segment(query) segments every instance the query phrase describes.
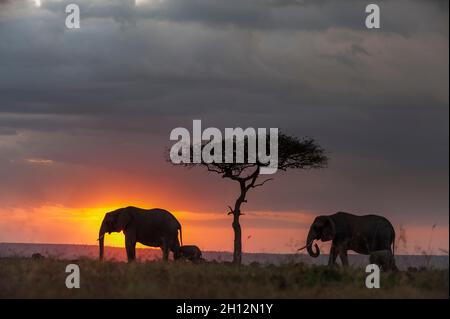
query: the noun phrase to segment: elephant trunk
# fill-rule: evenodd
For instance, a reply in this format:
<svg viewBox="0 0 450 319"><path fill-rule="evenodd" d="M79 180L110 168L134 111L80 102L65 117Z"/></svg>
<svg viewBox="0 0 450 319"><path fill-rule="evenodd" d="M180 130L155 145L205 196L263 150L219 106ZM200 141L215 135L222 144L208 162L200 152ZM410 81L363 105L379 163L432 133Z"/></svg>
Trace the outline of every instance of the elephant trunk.
<svg viewBox="0 0 450 319"><path fill-rule="evenodd" d="M102 260L104 256L104 237L106 232L104 228L104 224L103 222L100 228L98 240L99 242L99 259Z"/></svg>
<svg viewBox="0 0 450 319"><path fill-rule="evenodd" d="M306 245L307 251L310 256L315 258L319 256L320 254L320 250L317 244L315 242L314 244L315 248L315 252L312 247L313 245L313 241L318 238L317 237L314 231L310 229L309 233L308 234Z"/></svg>

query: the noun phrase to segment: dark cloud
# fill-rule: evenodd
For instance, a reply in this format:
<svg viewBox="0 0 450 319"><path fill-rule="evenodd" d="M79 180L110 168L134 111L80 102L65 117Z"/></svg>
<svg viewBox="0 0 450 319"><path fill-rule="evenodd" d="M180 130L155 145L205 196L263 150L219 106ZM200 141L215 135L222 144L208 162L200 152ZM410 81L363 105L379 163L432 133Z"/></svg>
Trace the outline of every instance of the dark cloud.
<svg viewBox="0 0 450 319"><path fill-rule="evenodd" d="M410 216L423 221L425 211L439 221L448 221L448 3L437 1L381 1L382 30L376 31L364 29L364 1L247 1L167 0L135 8L134 1L78 1L82 13L81 30L65 30L63 5L72 1L44 1L41 8L3 1L0 16L0 153L2 180L13 180L10 184L0 183L0 199L29 197L45 202L52 198L39 184L50 173L49 184L70 193L76 193L84 178L88 179L101 167L106 166L140 182L177 174L177 181L163 181L164 185L197 200L208 189L208 201L203 201L198 210L221 209L233 199L235 189L215 176L171 167L163 159L164 149L169 146L168 134L176 125L190 127L193 118L203 119L204 126L231 127L240 126L277 127L291 134L313 136L330 152L331 160L329 170L282 176L262 191L255 192L248 205L251 210L315 211L348 210L386 212L395 216ZM54 167L28 167L23 158L42 158L56 161ZM58 186L69 180L75 180L72 185ZM56 167L59 175L50 172ZM77 166L76 173L68 172ZM216 192L211 183L219 188Z"/></svg>
<svg viewBox="0 0 450 319"><path fill-rule="evenodd" d="M177 23L198 23L218 27L235 27L253 29L269 29L273 31L278 29L311 31L316 30L321 31L331 28L341 27L357 30L365 30L364 20L366 15L365 10L367 3L357 0L338 1L328 0L313 1L269 0L166 0L162 1L154 0L141 1L141 5L136 8L134 0L107 1L98 1L81 0L77 1L82 9L85 18L112 18L119 23L134 22L144 19L149 19L169 21ZM449 34L445 27L445 23L448 19L448 1L433 1L428 6L419 0L401 0L399 1L381 1L377 4L381 6L383 26L391 32L406 34L426 30ZM61 12L61 8L72 1L65 0L60 2L49 1L43 5L46 9L56 12Z"/></svg>
<svg viewBox="0 0 450 319"><path fill-rule="evenodd" d="M0 128L0 135L16 135L17 133L18 132L12 129L4 128Z"/></svg>

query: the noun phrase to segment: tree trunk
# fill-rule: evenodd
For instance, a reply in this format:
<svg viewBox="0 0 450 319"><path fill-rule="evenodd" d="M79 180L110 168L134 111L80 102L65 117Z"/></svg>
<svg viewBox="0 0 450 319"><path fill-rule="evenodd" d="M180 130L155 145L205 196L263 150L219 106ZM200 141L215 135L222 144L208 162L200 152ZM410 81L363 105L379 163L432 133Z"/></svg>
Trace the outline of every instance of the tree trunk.
<svg viewBox="0 0 450 319"><path fill-rule="evenodd" d="M232 211L233 215L233 221L232 225L234 232L234 242L233 263L239 265L240 265L242 260L242 235L241 228L239 220L241 213L241 209L240 211L241 204L245 202L246 191L245 183L241 182L240 193L241 191L239 198L236 200L234 210Z"/></svg>
<svg viewBox="0 0 450 319"><path fill-rule="evenodd" d="M234 232L234 246L233 259L233 263L236 264L240 265L241 264L242 256L242 239L241 228L239 220L239 216L240 214L233 213L233 221L232 225Z"/></svg>

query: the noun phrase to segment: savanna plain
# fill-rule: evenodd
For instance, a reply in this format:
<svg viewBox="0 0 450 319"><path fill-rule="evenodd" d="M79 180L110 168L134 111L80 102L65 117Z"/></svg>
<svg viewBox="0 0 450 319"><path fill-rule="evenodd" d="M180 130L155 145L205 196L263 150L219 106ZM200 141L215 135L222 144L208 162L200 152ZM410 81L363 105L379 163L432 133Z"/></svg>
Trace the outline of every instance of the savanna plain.
<svg viewBox="0 0 450 319"><path fill-rule="evenodd" d="M0 257L0 298L378 298L449 298L449 276L448 269L439 269L413 268L401 271L381 273L380 289L368 289L365 284L367 274L364 268L356 267L345 269L341 267L330 268L322 265L307 265L303 263L267 264L253 263L238 266L225 262L205 262L198 264L180 261L174 262L153 261L128 263L119 261L100 261L89 258L81 258L75 261L52 258L35 259L23 257ZM65 271L66 265L72 262L80 267L80 289L68 289L65 284L68 275Z"/></svg>

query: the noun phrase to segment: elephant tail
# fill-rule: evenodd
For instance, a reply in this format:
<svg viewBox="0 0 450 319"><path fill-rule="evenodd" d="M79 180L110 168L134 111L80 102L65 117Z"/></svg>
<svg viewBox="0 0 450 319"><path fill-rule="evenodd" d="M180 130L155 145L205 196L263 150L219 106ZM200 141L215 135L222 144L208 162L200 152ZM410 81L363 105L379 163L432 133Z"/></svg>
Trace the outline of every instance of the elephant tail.
<svg viewBox="0 0 450 319"><path fill-rule="evenodd" d="M183 245L182 234L182 228L180 224L179 228L180 238L181 247Z"/></svg>
<svg viewBox="0 0 450 319"><path fill-rule="evenodd" d="M392 256L395 256L395 236L394 239L392 243Z"/></svg>
<svg viewBox="0 0 450 319"><path fill-rule="evenodd" d="M395 229L393 229L393 233L392 246L392 256L395 256L395 239L396 235L395 233Z"/></svg>

